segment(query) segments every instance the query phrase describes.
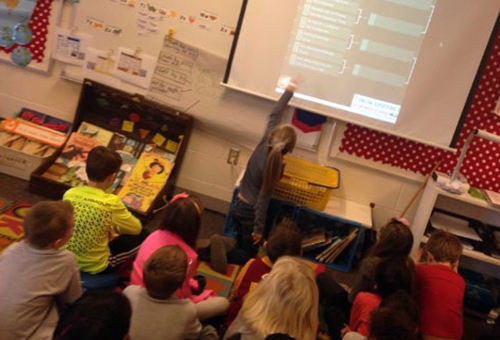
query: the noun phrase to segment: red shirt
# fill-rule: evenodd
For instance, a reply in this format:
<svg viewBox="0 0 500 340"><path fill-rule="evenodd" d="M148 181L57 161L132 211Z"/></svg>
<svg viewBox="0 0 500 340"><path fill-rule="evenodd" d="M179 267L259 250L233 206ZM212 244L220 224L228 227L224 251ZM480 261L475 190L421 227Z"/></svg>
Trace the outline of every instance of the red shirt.
<svg viewBox="0 0 500 340"><path fill-rule="evenodd" d="M374 309L378 308L382 300L380 296L376 294L369 292L359 292L356 296L351 310L350 321L350 327L352 331L359 333L364 336L368 338L370 332L370 328L371 314Z"/></svg>
<svg viewBox="0 0 500 340"><path fill-rule="evenodd" d="M432 265L422 264L416 266L415 272L416 278L416 285L417 303L419 304L420 314L419 327L422 334L426 336L430 336L454 339L461 339L463 331L463 320L462 316L463 300L465 292L465 281L461 276L450 268L444 265Z"/></svg>

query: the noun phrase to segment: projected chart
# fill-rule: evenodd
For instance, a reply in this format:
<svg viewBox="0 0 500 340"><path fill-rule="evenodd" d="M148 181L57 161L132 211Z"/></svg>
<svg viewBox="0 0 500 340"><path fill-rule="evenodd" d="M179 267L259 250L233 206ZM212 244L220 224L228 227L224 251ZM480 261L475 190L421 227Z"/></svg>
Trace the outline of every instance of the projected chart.
<svg viewBox="0 0 500 340"><path fill-rule="evenodd" d="M392 123L397 121L406 88L411 81L412 73L418 60L418 55L433 15L436 0L302 0L299 6L282 71L284 75L300 75L304 80L304 85L295 97ZM323 84L321 88L314 88L309 84ZM307 93L322 93L313 96Z"/></svg>

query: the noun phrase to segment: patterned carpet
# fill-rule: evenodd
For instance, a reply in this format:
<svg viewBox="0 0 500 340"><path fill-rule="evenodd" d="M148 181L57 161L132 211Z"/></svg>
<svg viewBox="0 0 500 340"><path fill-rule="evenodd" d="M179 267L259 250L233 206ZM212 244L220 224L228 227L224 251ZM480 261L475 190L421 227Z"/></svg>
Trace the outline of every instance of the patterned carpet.
<svg viewBox="0 0 500 340"><path fill-rule="evenodd" d="M23 226L23 219L32 204L22 201L14 202L6 198L0 197L0 255L11 243L22 241L25 237Z"/></svg>

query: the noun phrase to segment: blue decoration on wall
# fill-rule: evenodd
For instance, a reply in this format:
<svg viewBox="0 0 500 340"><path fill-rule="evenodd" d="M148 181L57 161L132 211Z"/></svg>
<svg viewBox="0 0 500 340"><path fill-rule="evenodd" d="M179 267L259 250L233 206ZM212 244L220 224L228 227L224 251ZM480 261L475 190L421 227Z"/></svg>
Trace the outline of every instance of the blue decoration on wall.
<svg viewBox="0 0 500 340"><path fill-rule="evenodd" d="M32 39L33 36L31 28L27 25L25 24L19 23L15 25L13 32L13 38L16 43L20 45L26 45L30 43Z"/></svg>
<svg viewBox="0 0 500 340"><path fill-rule="evenodd" d="M32 59L32 54L27 48L19 46L12 51L11 55L11 59L13 63L21 67L25 67L31 63Z"/></svg>

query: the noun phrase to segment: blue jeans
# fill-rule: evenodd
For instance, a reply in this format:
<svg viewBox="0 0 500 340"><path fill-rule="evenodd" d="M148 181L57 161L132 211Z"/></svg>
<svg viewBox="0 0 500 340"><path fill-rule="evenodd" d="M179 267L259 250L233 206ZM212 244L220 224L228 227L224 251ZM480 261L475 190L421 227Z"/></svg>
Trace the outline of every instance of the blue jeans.
<svg viewBox="0 0 500 340"><path fill-rule="evenodd" d="M256 257L258 248L252 243L254 242L252 236L255 220L255 211L253 206L240 199L239 197L236 197L235 201L232 208L232 218L236 228L236 235L237 247L241 249L247 253L249 257Z"/></svg>

